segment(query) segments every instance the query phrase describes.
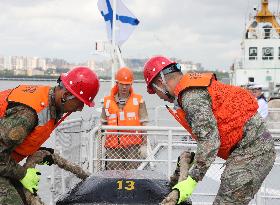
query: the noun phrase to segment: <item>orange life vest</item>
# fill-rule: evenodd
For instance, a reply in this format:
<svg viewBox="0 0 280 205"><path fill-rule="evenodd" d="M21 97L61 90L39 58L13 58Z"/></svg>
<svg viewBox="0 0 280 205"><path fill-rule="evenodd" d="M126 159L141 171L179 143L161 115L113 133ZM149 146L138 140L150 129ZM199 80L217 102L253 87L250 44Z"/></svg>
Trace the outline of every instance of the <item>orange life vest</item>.
<svg viewBox="0 0 280 205"><path fill-rule="evenodd" d="M212 110L217 122L220 139L221 144L218 152L218 156L224 159L227 159L234 148L237 144L242 139L243 135L243 129L246 122L257 112L258 106L256 99L247 91L239 87L223 84L216 80L215 75L211 73L199 74L196 73L192 74L187 74L183 76L183 77L176 87L174 91L175 94L178 98L178 102L181 108L182 99L181 99L183 91L189 88L200 87L206 87L211 97L212 105ZM186 119L186 114L182 109L178 109L176 113L168 109L171 113L180 124L186 128L188 132L190 132L193 138L196 139L196 136L192 132L191 128L188 123Z"/></svg>
<svg viewBox="0 0 280 205"><path fill-rule="evenodd" d="M130 91L130 96L127 101L123 109L124 110L120 110L115 100L115 96L118 91L117 85L111 89L111 95L104 98L104 107L106 115L108 125L117 126L139 126L141 125L139 117L139 105L142 100L142 96L134 93L132 87ZM137 145L141 144L143 140L141 134L135 134L131 135L127 134L108 134L106 137L105 148L125 148L133 145ZM128 131L119 131L115 130L111 132L122 132L137 133L130 130Z"/></svg>
<svg viewBox="0 0 280 205"><path fill-rule="evenodd" d="M9 102L17 102L28 106L32 108L37 113L38 119L38 124L32 132L24 139L22 143L15 148L12 153L12 157L18 162L37 151L40 147L49 137L51 133L54 129L56 127L55 123L55 119L48 119L44 116L46 116L49 103L49 93L51 87L47 86L22 85L21 85L16 88L11 90L7 90L0 92L0 118L4 117Z"/></svg>

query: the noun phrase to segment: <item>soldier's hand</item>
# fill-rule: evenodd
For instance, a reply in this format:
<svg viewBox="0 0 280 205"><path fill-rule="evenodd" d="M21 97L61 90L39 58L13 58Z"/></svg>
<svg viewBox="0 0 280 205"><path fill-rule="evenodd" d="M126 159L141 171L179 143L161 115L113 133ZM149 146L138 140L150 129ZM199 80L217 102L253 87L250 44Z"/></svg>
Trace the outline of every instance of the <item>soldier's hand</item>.
<svg viewBox="0 0 280 205"><path fill-rule="evenodd" d="M178 204L187 200L192 194L197 184L197 182L189 176L188 177L186 180L182 181L177 184L171 189L176 190L179 192L179 197L177 203Z"/></svg>
<svg viewBox="0 0 280 205"><path fill-rule="evenodd" d="M44 150L50 152L52 154L54 154L54 149L45 147L40 147L39 150Z"/></svg>
<svg viewBox="0 0 280 205"><path fill-rule="evenodd" d="M194 161L195 156L195 152L191 152L190 154L191 154L190 160L191 159L189 164L191 165L189 166L192 166ZM177 159L177 167L180 167L180 155Z"/></svg>
<svg viewBox="0 0 280 205"><path fill-rule="evenodd" d="M49 152L50 154L45 156L41 162L40 163L41 165L45 165L52 166L50 165L54 164L54 159L53 161L52 154L54 153L54 149L45 147L40 147L39 150L44 150Z"/></svg>
<svg viewBox="0 0 280 205"><path fill-rule="evenodd" d="M55 163L54 162L54 161L51 154L46 156L45 156L41 162L39 163L42 165L46 165L50 166Z"/></svg>
<svg viewBox="0 0 280 205"><path fill-rule="evenodd" d="M192 166L194 162L195 154L195 152L191 152L191 157L190 166Z"/></svg>
<svg viewBox="0 0 280 205"><path fill-rule="evenodd" d="M38 184L40 180L39 174L40 176L41 174L38 169L34 168L28 168L26 173L25 177L20 180L20 181L24 187L32 193L32 194L37 195L38 188Z"/></svg>

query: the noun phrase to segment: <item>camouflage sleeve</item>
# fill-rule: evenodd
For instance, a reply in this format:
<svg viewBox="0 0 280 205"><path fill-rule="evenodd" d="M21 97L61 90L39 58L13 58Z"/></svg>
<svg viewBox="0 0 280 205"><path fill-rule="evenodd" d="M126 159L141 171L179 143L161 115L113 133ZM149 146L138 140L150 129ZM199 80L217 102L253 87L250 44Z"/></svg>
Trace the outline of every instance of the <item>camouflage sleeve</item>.
<svg viewBox="0 0 280 205"><path fill-rule="evenodd" d="M25 169L14 160L10 157L13 150L18 145L22 142L25 138L34 128L37 124L37 116L35 112L29 108L22 105L18 105L12 108L11 108L6 111L6 115L0 121L0 176L2 176L17 179L17 180L22 179L25 175Z"/></svg>
<svg viewBox="0 0 280 205"><path fill-rule="evenodd" d="M210 96L208 92L205 88L192 88L194 89L189 89L184 92L182 98L182 105L183 109L187 114L187 120L191 127L193 132L197 137L197 149L194 163L190 171L189 175L194 179L198 181L202 180L207 171L211 164L215 159L220 146L220 142L218 130L216 120L213 114L212 109L212 105Z"/></svg>

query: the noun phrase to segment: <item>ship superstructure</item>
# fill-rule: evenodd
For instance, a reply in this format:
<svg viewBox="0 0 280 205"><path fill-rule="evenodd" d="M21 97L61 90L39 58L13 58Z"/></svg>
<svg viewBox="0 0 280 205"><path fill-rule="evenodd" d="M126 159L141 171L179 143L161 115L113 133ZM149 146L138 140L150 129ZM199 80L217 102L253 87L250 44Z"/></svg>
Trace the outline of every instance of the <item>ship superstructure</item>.
<svg viewBox="0 0 280 205"><path fill-rule="evenodd" d="M280 84L280 26L277 20L278 17L269 10L269 0L261 0L261 9L259 10L255 7L255 14L251 17L244 33L243 39L241 45L242 54L240 59L236 62L234 64L232 68L232 83L236 85L244 85L250 82L254 82L263 85L267 89L273 90L277 84Z"/></svg>

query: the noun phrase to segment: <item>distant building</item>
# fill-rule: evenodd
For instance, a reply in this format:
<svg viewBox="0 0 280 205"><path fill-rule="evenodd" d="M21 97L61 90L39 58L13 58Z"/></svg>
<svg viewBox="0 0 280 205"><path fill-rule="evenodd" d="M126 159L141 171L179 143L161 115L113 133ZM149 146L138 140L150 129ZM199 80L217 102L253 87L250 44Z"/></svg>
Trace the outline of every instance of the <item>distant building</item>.
<svg viewBox="0 0 280 205"><path fill-rule="evenodd" d="M55 58L53 59L47 58L45 59L46 61L46 69L50 69L48 68L54 69L58 68L63 69L72 69L70 68L75 67L69 63L65 60L63 59L59 59Z"/></svg>
<svg viewBox="0 0 280 205"><path fill-rule="evenodd" d="M25 57L24 69L27 70L31 70L37 67L37 58L35 57Z"/></svg>
<svg viewBox="0 0 280 205"><path fill-rule="evenodd" d="M52 63L58 67L65 67L67 64L67 68L69 64L66 60L63 59L60 59L54 58L52 61Z"/></svg>
<svg viewBox="0 0 280 205"><path fill-rule="evenodd" d="M4 69L8 70L12 70L11 61L11 57L9 56L5 56L4 59Z"/></svg>
<svg viewBox="0 0 280 205"><path fill-rule="evenodd" d="M100 62L93 59L92 58L83 63L72 64L63 59L55 58L27 57L29 56L0 56L0 70L12 70L15 75L27 75L31 76L36 75L48 75L57 76L77 66L85 66L89 67L96 72L101 76L111 76L111 60L105 60ZM147 59L144 58L140 59L134 58L129 59L124 59L126 66L132 68L134 72L143 72L143 67ZM203 70L203 69L200 63L194 63L190 61L183 61L179 59L171 59L181 64L183 72L191 71L199 71Z"/></svg>
<svg viewBox="0 0 280 205"><path fill-rule="evenodd" d="M43 76L44 74L44 70L40 68L34 68L36 69L32 69L28 70L28 74L27 72L28 76Z"/></svg>
<svg viewBox="0 0 280 205"><path fill-rule="evenodd" d="M15 67L16 70L24 70L24 61L23 57L19 57L15 59L16 64Z"/></svg>
<svg viewBox="0 0 280 205"><path fill-rule="evenodd" d="M4 57L3 56L0 56L0 70L4 70L4 62L5 64Z"/></svg>
<svg viewBox="0 0 280 205"><path fill-rule="evenodd" d="M96 67L95 60L91 59L86 62L86 66L92 69L92 70L96 70Z"/></svg>
<svg viewBox="0 0 280 205"><path fill-rule="evenodd" d="M42 68L44 70L48 69L47 68L46 59L42 58L38 58L37 61L37 68Z"/></svg>
<svg viewBox="0 0 280 205"><path fill-rule="evenodd" d="M28 71L26 70L13 70L13 74L16 75L18 75L23 76L28 75Z"/></svg>
<svg viewBox="0 0 280 205"><path fill-rule="evenodd" d="M200 63L193 63L190 61L186 62L184 62L180 63L183 74L184 73L191 71L203 71L203 68Z"/></svg>

